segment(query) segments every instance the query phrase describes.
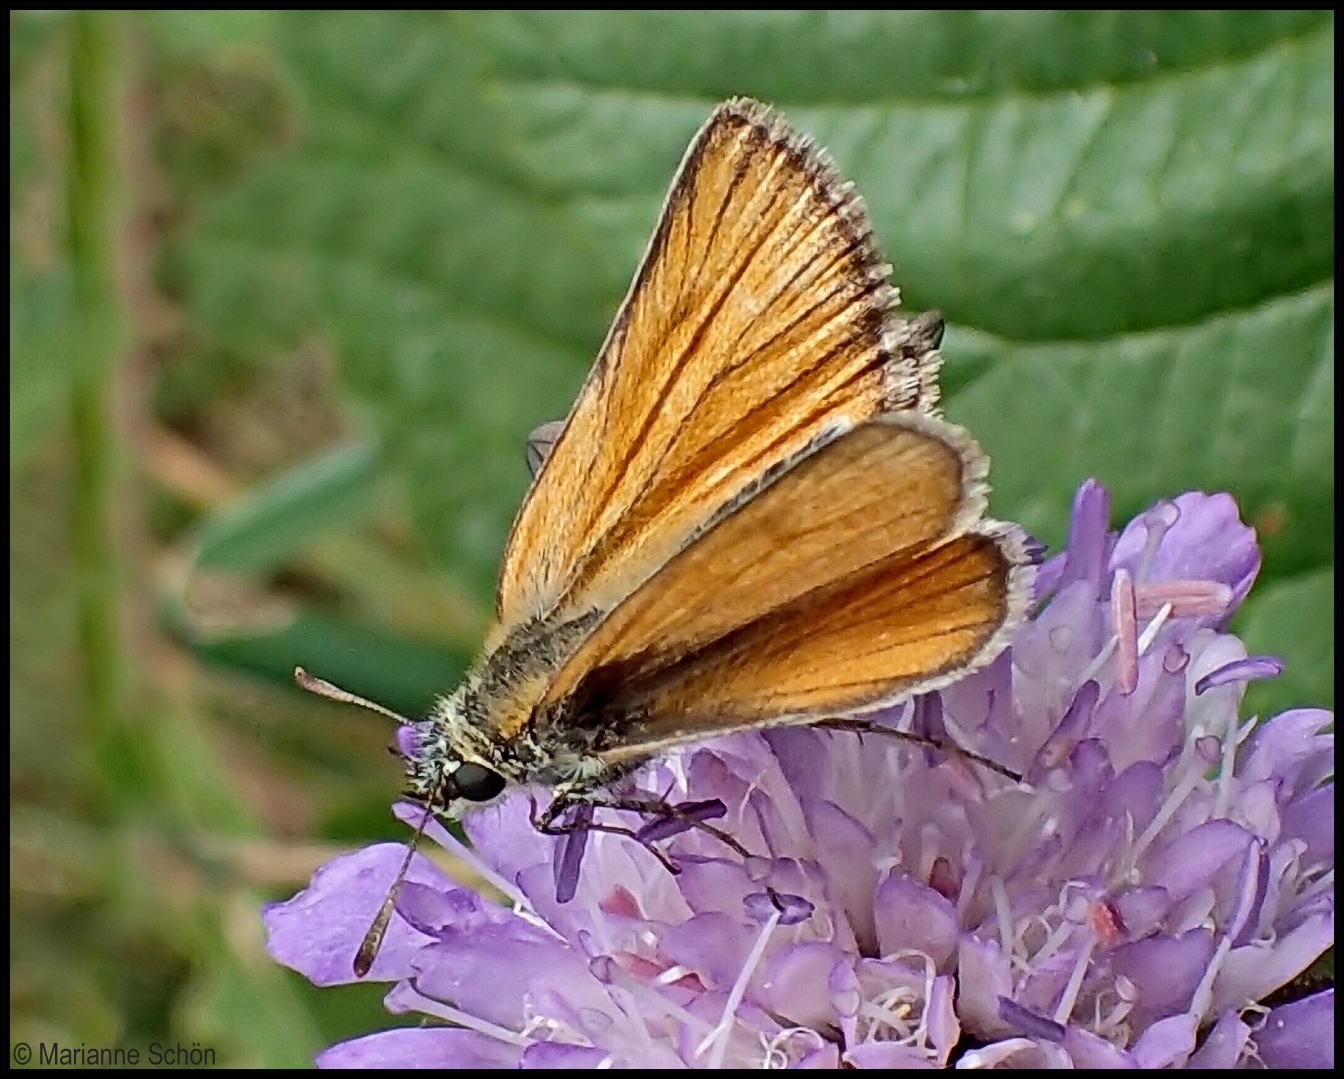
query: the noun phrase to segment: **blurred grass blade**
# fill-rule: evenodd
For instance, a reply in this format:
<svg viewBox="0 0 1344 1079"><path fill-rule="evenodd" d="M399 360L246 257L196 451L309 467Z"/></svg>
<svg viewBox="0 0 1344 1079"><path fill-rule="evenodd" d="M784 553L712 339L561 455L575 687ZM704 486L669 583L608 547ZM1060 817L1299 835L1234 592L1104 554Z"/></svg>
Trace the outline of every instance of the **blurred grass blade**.
<svg viewBox="0 0 1344 1079"><path fill-rule="evenodd" d="M289 624L272 632L226 635L193 641L193 649L203 658L282 685L293 686L293 670L296 665L340 683L341 687L411 718L426 715L436 695L446 693L461 678L468 657L462 653L403 638L335 618L306 612L297 614Z"/></svg>
<svg viewBox="0 0 1344 1079"><path fill-rule="evenodd" d="M465 668L466 657L461 650L429 644L392 632L377 630L317 611L303 609L262 589L257 577L294 559L330 531L353 523L371 505L382 466L378 443L372 440L340 448L299 464L210 515L194 533L180 591L166 596L161 610L170 629L203 658L284 685L292 685L292 671L297 664L340 681L343 687L412 716L425 713L437 694L451 686Z"/></svg>
<svg viewBox="0 0 1344 1079"><path fill-rule="evenodd" d="M373 440L341 448L299 464L210 515L195 533L192 545L195 567L216 571L261 573L278 565L321 534L354 521L367 508L373 496L380 466L379 447Z"/></svg>
<svg viewBox="0 0 1344 1079"><path fill-rule="evenodd" d="M119 16L109 12L81 11L73 15L69 61L68 246L76 333L70 368L70 421L75 453L70 516L77 597L77 618L85 723L103 781L115 785L118 774L136 771L129 763L137 754L122 697L124 674L119 628L121 593L113 511L121 452L113 412L117 371L125 339L117 277L119 232L122 226L118 193L118 122L122 85L119 75Z"/></svg>

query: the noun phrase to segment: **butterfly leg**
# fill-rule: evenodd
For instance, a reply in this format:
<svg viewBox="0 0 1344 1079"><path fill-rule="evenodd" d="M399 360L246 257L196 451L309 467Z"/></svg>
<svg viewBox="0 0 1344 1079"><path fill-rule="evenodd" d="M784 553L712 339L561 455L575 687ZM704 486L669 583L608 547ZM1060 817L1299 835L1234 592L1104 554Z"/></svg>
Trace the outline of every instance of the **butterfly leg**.
<svg viewBox="0 0 1344 1079"><path fill-rule="evenodd" d="M714 837L743 858L751 858L751 853L730 833L707 822L707 818L723 815L724 808L718 799L678 805L661 798L643 798L630 796L608 797L592 794L574 795L561 791L546 809L538 815L534 800L532 824L541 834L562 835L584 829L610 832L632 838L647 848L674 873L679 871L654 844L658 840L694 828ZM562 822L558 819L569 809L580 805L637 813L646 818L647 824L638 830L593 822L572 821Z"/></svg>
<svg viewBox="0 0 1344 1079"><path fill-rule="evenodd" d="M638 813L651 819L634 837L667 865L665 858L653 844L656 839L666 838L692 828L702 831L720 841L746 861L753 857L748 849L730 833L708 823L706 819L724 815L726 808L719 799L690 803L673 804L662 798L644 798L628 796L588 802L601 807ZM771 905L781 916L794 917L803 904L810 912L811 906L805 900L782 893L769 883L762 883L761 888Z"/></svg>
<svg viewBox="0 0 1344 1079"><path fill-rule="evenodd" d="M706 819L722 815L727 810L718 799L692 803L675 804L659 798L620 797L601 803L608 808L635 812L652 819L639 831L640 841L648 844L656 839L669 838L679 832L694 828L719 840L743 858L751 857L750 852L734 837L726 831L708 823Z"/></svg>
<svg viewBox="0 0 1344 1079"><path fill-rule="evenodd" d="M588 793L576 794L561 791L544 811L539 811L535 799L530 797L532 825L543 834L570 837L560 857L562 862L570 862L570 848L575 848L572 864L560 869L557 876L557 901L566 902L575 894L579 859L582 855L583 835L593 830L629 837L644 847L673 875L680 873L680 867L654 843L658 840L694 828L718 839L745 860L753 856L731 833L707 823L706 818L724 815L726 808L718 798L694 803L673 804L662 798L618 797L605 798ZM600 824L592 820L592 811L598 808L633 812L652 819L638 830L616 825ZM805 900L783 894L767 882L761 889L780 916L794 916L804 905L810 912L811 906ZM571 809L576 811L568 821L560 819Z"/></svg>
<svg viewBox="0 0 1344 1079"><path fill-rule="evenodd" d="M598 808L622 808L603 801L560 793L556 796L544 811L539 812L535 799L530 797L532 826L541 834L553 836L571 836L577 833L597 831L621 836L634 840L649 850L670 873L677 874L682 870L666 854L651 843L642 839L638 831L622 826L596 822L588 815L577 813L569 820L560 819L569 811L583 807Z"/></svg>
<svg viewBox="0 0 1344 1079"><path fill-rule="evenodd" d="M984 756L952 743L906 731L901 731L863 718L843 718L837 717L817 721L811 724L815 728L844 731L860 734L873 734L900 739L912 744L937 750L952 756L960 757L1005 777L1016 783L1021 783L1023 777L1018 773Z"/></svg>

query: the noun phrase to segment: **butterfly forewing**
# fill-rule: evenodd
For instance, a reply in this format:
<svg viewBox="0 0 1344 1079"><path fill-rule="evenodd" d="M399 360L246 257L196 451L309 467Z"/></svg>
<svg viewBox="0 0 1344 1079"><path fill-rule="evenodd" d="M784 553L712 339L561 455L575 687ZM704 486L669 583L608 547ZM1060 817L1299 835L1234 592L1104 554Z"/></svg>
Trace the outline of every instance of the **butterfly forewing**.
<svg viewBox="0 0 1344 1079"><path fill-rule="evenodd" d="M895 299L861 203L823 157L763 105L737 99L718 108L688 150L634 283L568 419L515 521L502 565L497 602L502 631L540 616L609 611L685 545L717 510L734 502L755 483L835 431L858 425L892 405L916 405L930 392L932 356L905 347L920 337L900 334L910 325L889 315Z"/></svg>

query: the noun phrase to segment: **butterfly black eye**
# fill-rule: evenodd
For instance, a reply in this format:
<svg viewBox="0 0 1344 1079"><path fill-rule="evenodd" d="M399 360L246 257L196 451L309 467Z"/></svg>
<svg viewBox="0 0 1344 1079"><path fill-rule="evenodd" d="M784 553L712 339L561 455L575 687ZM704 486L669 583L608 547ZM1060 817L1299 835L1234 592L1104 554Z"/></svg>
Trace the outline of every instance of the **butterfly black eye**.
<svg viewBox="0 0 1344 1079"><path fill-rule="evenodd" d="M459 796L470 801L483 802L491 800L503 790L506 784L504 777L492 770L481 765L466 761L453 773L452 778Z"/></svg>

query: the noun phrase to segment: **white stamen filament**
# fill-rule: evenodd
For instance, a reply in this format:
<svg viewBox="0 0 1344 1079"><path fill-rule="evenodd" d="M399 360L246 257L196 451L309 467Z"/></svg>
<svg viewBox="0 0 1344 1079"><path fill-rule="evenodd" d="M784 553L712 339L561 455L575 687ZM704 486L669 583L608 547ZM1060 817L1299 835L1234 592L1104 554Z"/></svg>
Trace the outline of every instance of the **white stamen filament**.
<svg viewBox="0 0 1344 1079"><path fill-rule="evenodd" d="M694 1056L699 1057L713 1045L713 1050L705 1066L712 1069L722 1068L732 1030L736 1020L735 1013L745 995L750 979L762 957L771 934L780 921L782 911L774 910L762 928L725 1003L719 1023L696 1048Z"/></svg>
<svg viewBox="0 0 1344 1079"><path fill-rule="evenodd" d="M627 1029L633 1031L638 1040L637 1053L647 1053L653 1050L654 1039L641 1009L636 994L618 989L609 994L610 998L628 1022Z"/></svg>
<svg viewBox="0 0 1344 1079"><path fill-rule="evenodd" d="M1259 724L1259 716L1252 716L1241 726L1237 734L1237 746L1240 747L1251 735Z"/></svg>
<svg viewBox="0 0 1344 1079"><path fill-rule="evenodd" d="M505 1043L525 1048L532 1040L527 1035L489 1022L445 1003L416 992L418 999L415 1010L444 1019L452 1023L471 1029Z"/></svg>
<svg viewBox="0 0 1344 1079"><path fill-rule="evenodd" d="M924 972L924 978L922 1004L920 1023L916 1031L920 1048L928 1049L928 1035L929 1031L928 1022L930 1007L933 1000L934 990L937 977L937 969L930 955L923 953L914 953L923 960Z"/></svg>
<svg viewBox="0 0 1344 1079"><path fill-rule="evenodd" d="M912 1032L906 1020L914 1013L917 1000L915 993L907 987L894 987L870 1001L861 1001L858 1016L869 1021L862 1036L862 1041L895 1041L908 1045L916 1040L919 1029L923 1026L922 1021L916 1025L916 1030ZM880 1031L887 1028L896 1035L892 1038L881 1038Z"/></svg>
<svg viewBox="0 0 1344 1079"><path fill-rule="evenodd" d="M1125 878L1133 864L1135 835L1135 824L1132 812L1126 810L1124 816L1124 829L1115 849L1104 865L1106 884L1108 890L1126 882Z"/></svg>
<svg viewBox="0 0 1344 1079"><path fill-rule="evenodd" d="M1032 944L1033 939L1041 938L1043 942L1049 938L1052 923L1042 914L1033 914L1024 919L1018 928L1017 935L1023 954L1015 959L1016 965L1025 971L1040 949ZM1038 928L1040 933L1034 933Z"/></svg>
<svg viewBox="0 0 1344 1079"><path fill-rule="evenodd" d="M1031 962L1038 965L1043 963L1054 955L1073 934L1076 927L1066 921L1055 927L1043 944L1031 957ZM1044 924L1049 924L1042 919Z"/></svg>
<svg viewBox="0 0 1344 1079"><path fill-rule="evenodd" d="M1136 865L1138 860L1202 780L1202 773L1195 761L1191 760L1193 753L1183 752L1185 766L1179 780L1153 819L1135 844L1130 857L1130 872ZM1187 751L1193 747L1193 738L1187 742Z"/></svg>
<svg viewBox="0 0 1344 1079"><path fill-rule="evenodd" d="M1051 803L1043 793L1032 799L1029 809L1021 813L1021 818L1013 834L1008 837L1001 847L1003 851L1012 852L1010 857L1019 858L1023 850L1040 842L1049 837L1053 832L1048 816L1051 809ZM1042 818L1048 818L1043 826Z"/></svg>
<svg viewBox="0 0 1344 1079"><path fill-rule="evenodd" d="M1168 602L1160 608L1139 636L1137 644L1137 654L1141 656L1145 655L1153 643L1161 629L1173 611L1172 603Z"/></svg>
<svg viewBox="0 0 1344 1079"><path fill-rule="evenodd" d="M932 957L926 953L911 949L902 949L883 958L890 960L902 961L908 959L918 960L923 972L922 989L918 992L906 986L894 986L880 994L872 1000L861 1002L859 1015L872 1021L863 1037L863 1041L892 1040L924 1050L928 1050L928 1007L933 994L937 973ZM881 1027L890 1028L898 1037L884 1040L878 1035ZM907 1020L917 1013L917 1018L912 1027Z"/></svg>
<svg viewBox="0 0 1344 1079"><path fill-rule="evenodd" d="M1214 982L1228 953L1232 950L1233 942L1229 935L1223 934L1199 983L1192 994L1191 1001L1188 1013L1199 1022L1205 1018L1211 1007L1213 995L1212 991Z"/></svg>
<svg viewBox="0 0 1344 1079"><path fill-rule="evenodd" d="M1116 636L1110 635L1098 654L1073 684L1081 686L1096 676L1109 661L1117 646L1118 642Z"/></svg>
<svg viewBox="0 0 1344 1079"><path fill-rule="evenodd" d="M1055 1021L1061 1024L1067 1024L1074 1007L1096 944L1096 938L1088 933L1080 950L1071 973L1053 1017Z"/></svg>
<svg viewBox="0 0 1344 1079"><path fill-rule="evenodd" d="M684 965L678 964L666 969L653 979L653 984L663 986L674 983L693 971Z"/></svg>
<svg viewBox="0 0 1344 1079"><path fill-rule="evenodd" d="M1037 1050L1038 1044L1035 1040L1027 1038L1012 1038L997 1042L980 1049L972 1050L964 1054L956 1064L956 1068L992 1068L1019 1052Z"/></svg>
<svg viewBox="0 0 1344 1079"><path fill-rule="evenodd" d="M799 924L798 928L810 926L815 929L815 939L826 941L832 940L837 932L837 921L830 911L819 905L814 911L810 919Z"/></svg>
<svg viewBox="0 0 1344 1079"><path fill-rule="evenodd" d="M1071 893L1075 891L1086 891L1088 886L1084 881L1070 880L1063 884L1055 901L1032 920L1047 931L1047 938L1030 958L1031 963L1039 965L1055 954L1076 930L1076 923L1069 918L1068 910L1072 903ZM1051 918L1059 915L1062 923L1052 928Z"/></svg>
<svg viewBox="0 0 1344 1079"><path fill-rule="evenodd" d="M1219 817L1227 816L1231 803L1236 751L1240 742L1238 718L1235 711L1231 711L1222 735L1222 752L1219 773L1215 781L1214 816Z"/></svg>
<svg viewBox="0 0 1344 1079"><path fill-rule="evenodd" d="M825 1044L825 1040L818 1032L806 1027L790 1027L782 1030L768 1040L764 1034L759 1035L765 1054L760 1064L763 1070L776 1070L789 1068L793 1060L784 1046L793 1038L801 1036L804 1041L811 1043L809 1052L822 1048Z"/></svg>
<svg viewBox="0 0 1344 1079"><path fill-rule="evenodd" d="M610 982L626 991L653 1010L687 1026L692 1029L712 1033L711 1024L705 1019L695 1015L653 989L650 984L629 974L626 970L618 965L613 965Z"/></svg>
<svg viewBox="0 0 1344 1079"><path fill-rule="evenodd" d="M1106 1014L1102 1015L1105 994L1098 994L1094 1001L1093 1032L1109 1039L1119 1031L1121 1023L1133 1009L1133 1001L1116 992L1116 1002Z"/></svg>
<svg viewBox="0 0 1344 1079"><path fill-rule="evenodd" d="M582 1032L553 1016L534 1015L525 1022L521 1032L530 1042L541 1041L554 1041L572 1045L591 1046L590 1041ZM543 1031L550 1036L543 1038L535 1037L536 1031Z"/></svg>

